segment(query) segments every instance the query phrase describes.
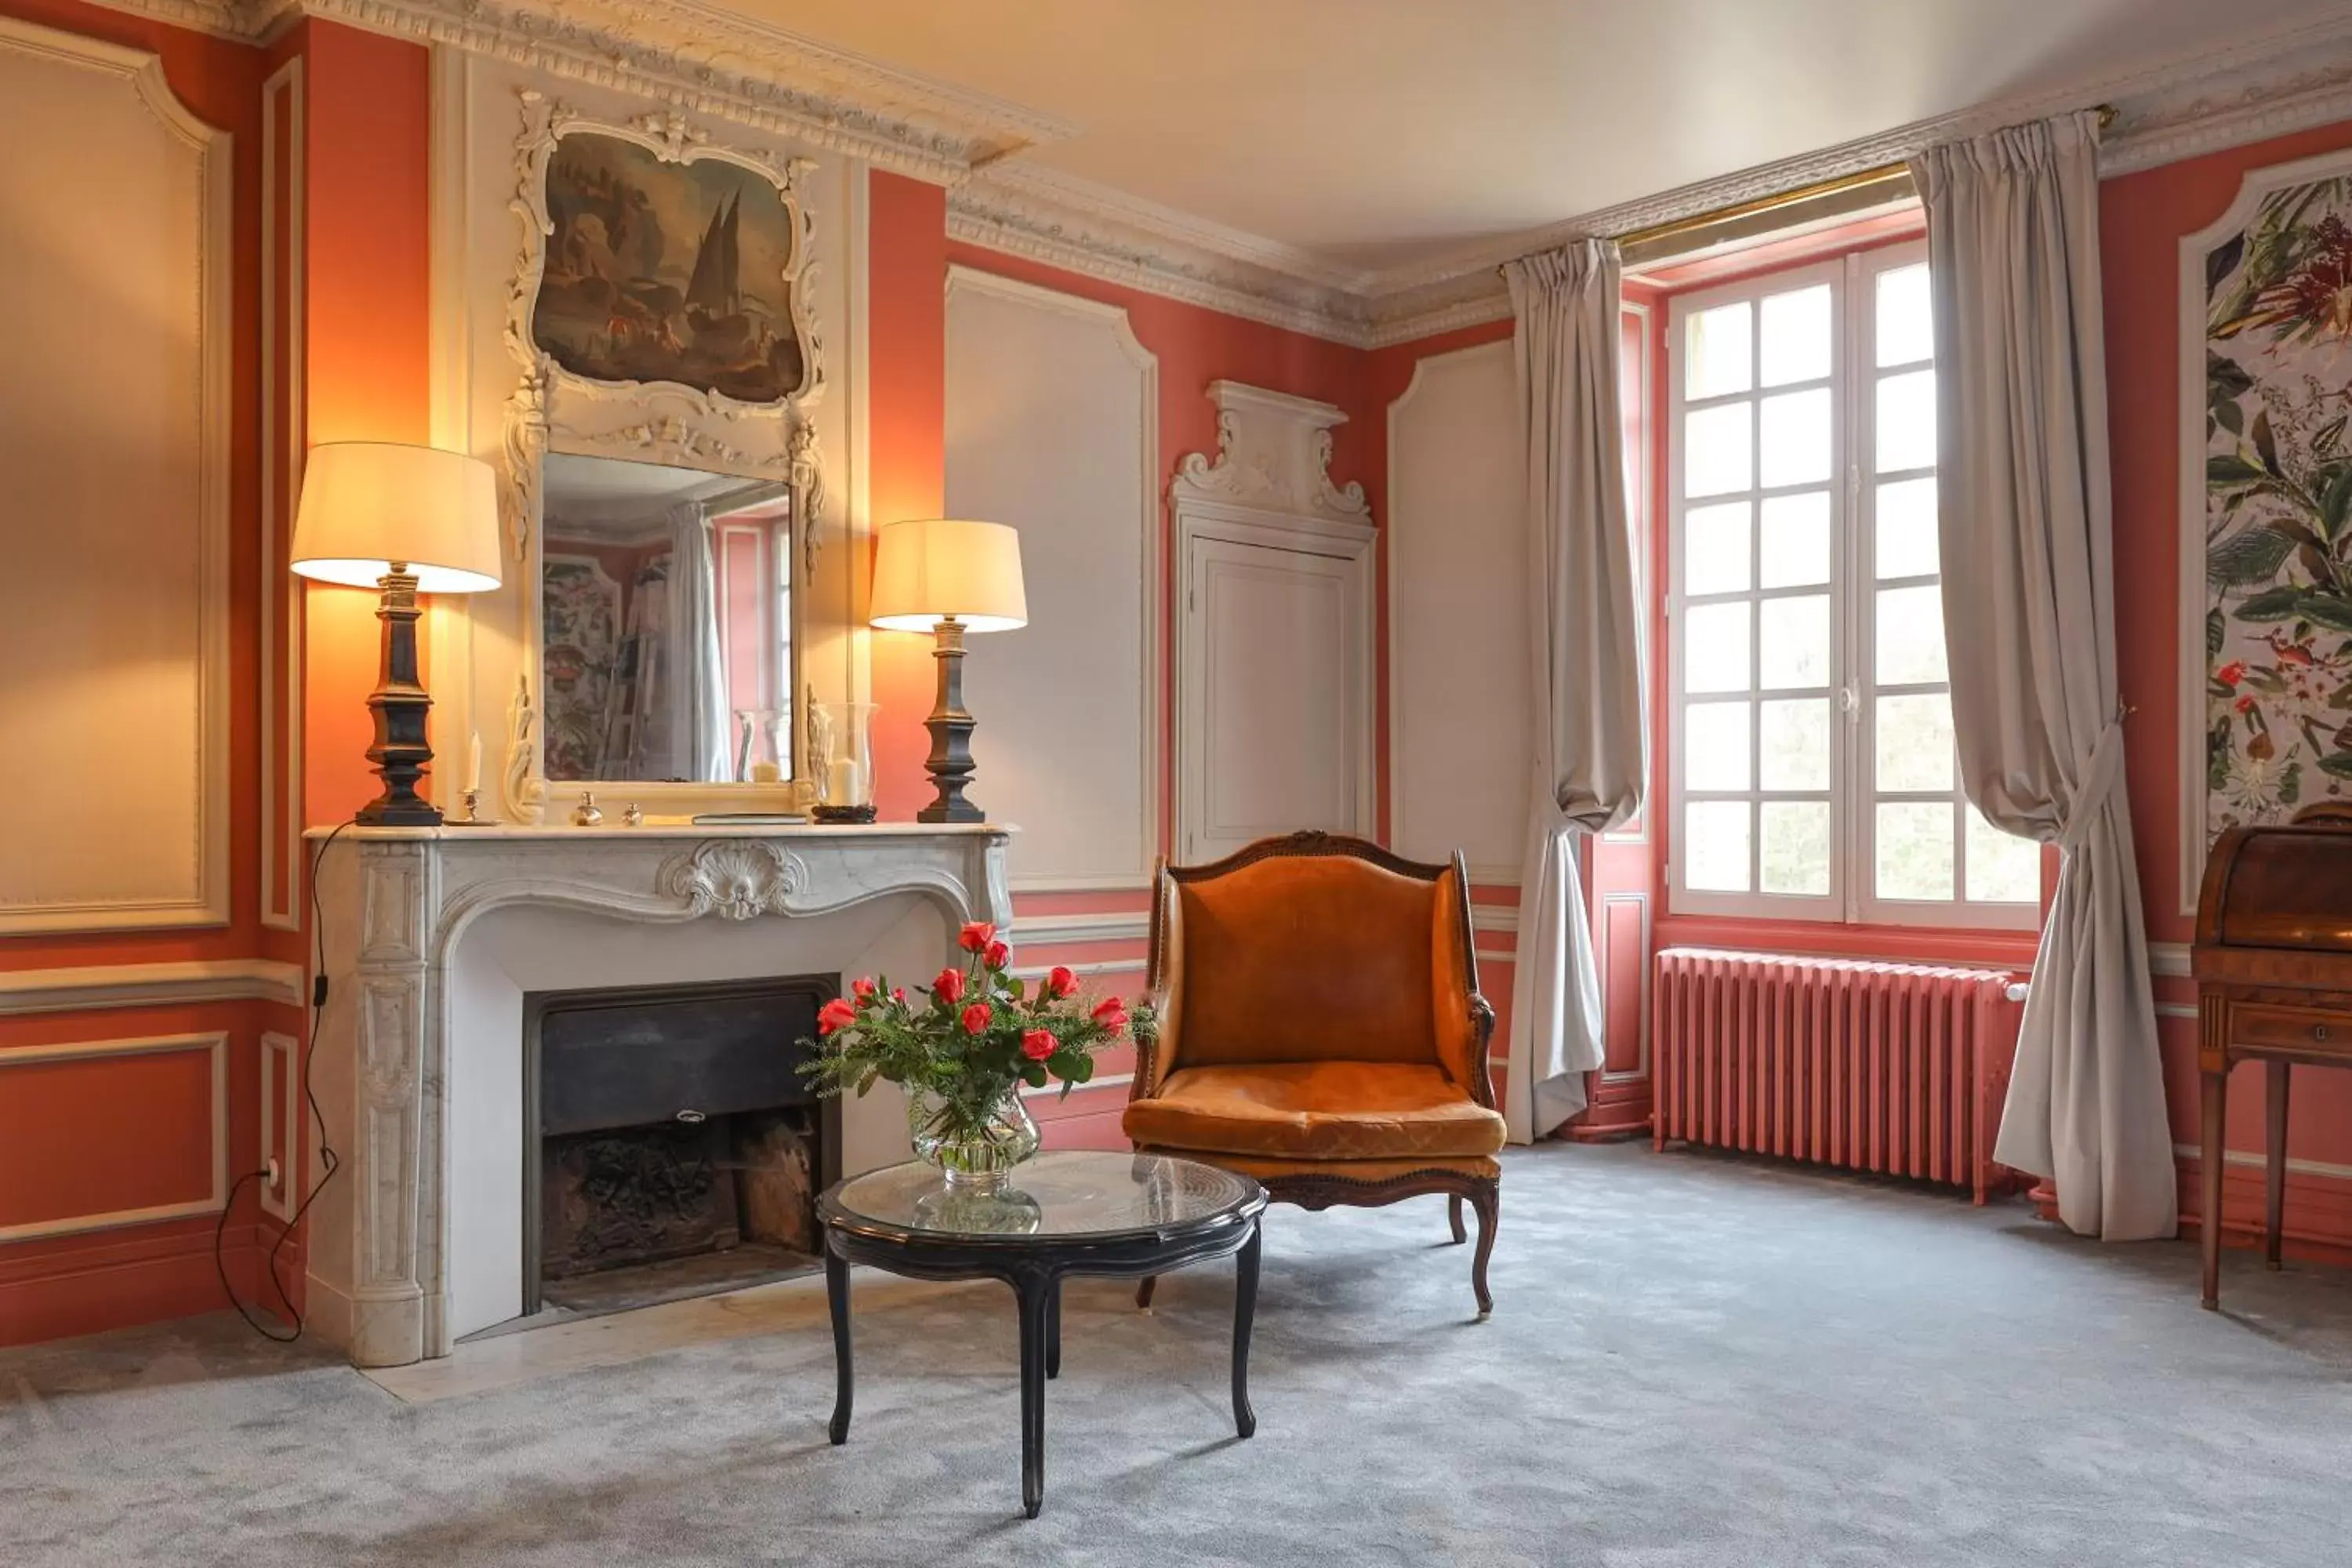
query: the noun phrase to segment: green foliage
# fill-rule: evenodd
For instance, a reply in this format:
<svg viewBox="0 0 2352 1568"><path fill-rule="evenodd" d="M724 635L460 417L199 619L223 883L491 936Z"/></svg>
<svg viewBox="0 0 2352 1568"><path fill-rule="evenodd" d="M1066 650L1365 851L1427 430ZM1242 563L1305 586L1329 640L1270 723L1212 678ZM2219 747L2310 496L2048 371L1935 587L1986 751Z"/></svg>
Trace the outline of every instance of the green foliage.
<svg viewBox="0 0 2352 1568"><path fill-rule="evenodd" d="M1058 1080L1065 1092L1093 1079L1097 1054L1131 1031L1148 1040L1157 1025L1148 1005L1132 1006L1080 997L1067 971L1059 972L1067 990L1042 979L1034 987L1008 972L1010 954L987 925L971 925L959 938L967 957L911 994L894 993L886 977L856 984L850 997L830 1005L820 1016L821 1038L802 1043L814 1053L803 1070L824 1095L864 1094L877 1081L889 1081L938 1100L943 1131L982 1127L996 1104L1021 1084L1041 1089ZM1032 1056L1024 1042L1051 1045L1043 1057Z"/></svg>

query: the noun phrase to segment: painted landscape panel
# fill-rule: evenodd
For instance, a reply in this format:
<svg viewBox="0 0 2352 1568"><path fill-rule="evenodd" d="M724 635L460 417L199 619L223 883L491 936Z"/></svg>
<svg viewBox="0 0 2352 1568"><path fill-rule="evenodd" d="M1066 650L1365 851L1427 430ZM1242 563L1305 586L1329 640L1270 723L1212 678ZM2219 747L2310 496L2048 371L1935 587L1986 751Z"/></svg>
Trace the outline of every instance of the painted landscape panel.
<svg viewBox="0 0 2352 1568"><path fill-rule="evenodd" d="M2210 835L2241 825L2283 822L2314 800L2352 795L2352 165L2343 174L2269 192L2246 223L2206 252L2204 268L2206 484L2205 748Z"/></svg>
<svg viewBox="0 0 2352 1568"><path fill-rule="evenodd" d="M672 163L627 140L590 132L564 135L550 159L545 195L552 227L532 320L533 341L562 368L585 378L608 383L673 383L753 405L773 405L803 391L806 360L792 310L793 216L777 186L755 172L719 158Z"/></svg>

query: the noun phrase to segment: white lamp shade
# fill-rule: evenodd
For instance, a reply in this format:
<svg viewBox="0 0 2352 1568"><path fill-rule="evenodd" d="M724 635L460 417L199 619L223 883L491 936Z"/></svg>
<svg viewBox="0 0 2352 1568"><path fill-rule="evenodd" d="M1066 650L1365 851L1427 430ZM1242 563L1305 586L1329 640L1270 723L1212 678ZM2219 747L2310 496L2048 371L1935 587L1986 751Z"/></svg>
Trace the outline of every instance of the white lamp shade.
<svg viewBox="0 0 2352 1568"><path fill-rule="evenodd" d="M341 442L315 446L308 455L291 552L291 569L304 577L345 585L373 587L396 562L416 577L421 593L473 593L497 588L501 577L495 470L474 457L425 447L379 442Z"/></svg>
<svg viewBox="0 0 2352 1568"><path fill-rule="evenodd" d="M871 625L881 629L929 631L939 622L952 618L973 633L1022 627L1027 621L1017 531L1008 525L975 521L920 520L887 524L879 534L870 610Z"/></svg>

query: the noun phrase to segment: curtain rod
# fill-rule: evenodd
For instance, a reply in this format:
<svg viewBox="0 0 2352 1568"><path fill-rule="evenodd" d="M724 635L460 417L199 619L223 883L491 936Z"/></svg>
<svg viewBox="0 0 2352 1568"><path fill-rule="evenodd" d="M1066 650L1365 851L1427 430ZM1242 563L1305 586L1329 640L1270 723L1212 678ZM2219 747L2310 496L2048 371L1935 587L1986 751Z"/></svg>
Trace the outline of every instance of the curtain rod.
<svg viewBox="0 0 2352 1568"><path fill-rule="evenodd" d="M1908 163L1898 162L1874 167L1625 233L1615 237L1621 249L1641 246L1876 184L1910 184ZM2097 106L2098 124L2103 131L2113 122L2118 110L2111 104Z"/></svg>

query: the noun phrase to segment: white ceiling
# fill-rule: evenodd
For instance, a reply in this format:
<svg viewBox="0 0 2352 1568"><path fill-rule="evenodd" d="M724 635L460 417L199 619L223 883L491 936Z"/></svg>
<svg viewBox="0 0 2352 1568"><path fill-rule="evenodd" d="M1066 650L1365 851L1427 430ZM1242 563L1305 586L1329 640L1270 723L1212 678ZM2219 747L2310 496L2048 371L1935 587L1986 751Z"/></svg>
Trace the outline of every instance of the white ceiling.
<svg viewBox="0 0 2352 1568"><path fill-rule="evenodd" d="M2345 0L717 0L724 7L864 56L1071 121L1075 136L1021 154L1022 160L1354 268L1383 268L1983 104L2112 80L2131 69L2345 12Z"/></svg>

